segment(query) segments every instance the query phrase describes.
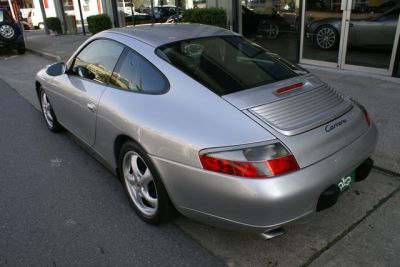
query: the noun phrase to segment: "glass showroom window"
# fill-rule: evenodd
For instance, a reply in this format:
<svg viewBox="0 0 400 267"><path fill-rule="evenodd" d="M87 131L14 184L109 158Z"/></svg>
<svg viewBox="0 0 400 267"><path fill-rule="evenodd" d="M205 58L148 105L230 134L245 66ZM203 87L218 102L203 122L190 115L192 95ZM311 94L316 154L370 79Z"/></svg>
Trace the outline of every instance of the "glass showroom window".
<svg viewBox="0 0 400 267"><path fill-rule="evenodd" d="M299 0L284 0L280 1L272 0L256 0L254 1L242 1L242 29L243 35L257 43L265 48L283 55L288 59L294 62L297 60L298 42L298 32L300 28L299 10L300 2Z"/></svg>

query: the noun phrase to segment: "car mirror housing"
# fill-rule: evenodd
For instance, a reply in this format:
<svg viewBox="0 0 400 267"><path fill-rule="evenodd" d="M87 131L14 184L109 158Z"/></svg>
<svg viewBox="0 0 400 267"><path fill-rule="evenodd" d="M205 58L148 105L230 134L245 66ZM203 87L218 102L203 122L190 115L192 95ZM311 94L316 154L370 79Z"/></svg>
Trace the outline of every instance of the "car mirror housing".
<svg viewBox="0 0 400 267"><path fill-rule="evenodd" d="M64 62L59 62L54 64L53 64L48 67L46 71L47 74L51 76L58 76L64 74L66 71L66 66Z"/></svg>

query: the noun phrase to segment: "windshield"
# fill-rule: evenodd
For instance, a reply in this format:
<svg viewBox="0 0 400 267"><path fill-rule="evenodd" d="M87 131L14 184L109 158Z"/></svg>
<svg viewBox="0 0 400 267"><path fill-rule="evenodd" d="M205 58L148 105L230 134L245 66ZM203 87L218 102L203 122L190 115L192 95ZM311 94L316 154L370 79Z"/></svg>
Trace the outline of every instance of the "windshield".
<svg viewBox="0 0 400 267"><path fill-rule="evenodd" d="M275 55L271 54L266 50L238 36L222 36L220 37L213 37L187 40L165 45L159 48L157 52L162 57L170 62L170 63L220 96L248 89L293 77L297 75L292 65L286 63Z"/></svg>

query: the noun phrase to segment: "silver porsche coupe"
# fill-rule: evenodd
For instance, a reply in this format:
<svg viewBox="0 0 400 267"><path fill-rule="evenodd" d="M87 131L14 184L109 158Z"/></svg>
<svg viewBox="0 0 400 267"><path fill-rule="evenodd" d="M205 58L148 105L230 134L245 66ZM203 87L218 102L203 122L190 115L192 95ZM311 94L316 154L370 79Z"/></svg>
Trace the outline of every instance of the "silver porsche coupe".
<svg viewBox="0 0 400 267"><path fill-rule="evenodd" d="M365 179L370 171L373 163L370 157L377 143L377 130L364 107L330 87L300 67L228 30L211 26L188 24L160 24L108 30L95 35L82 44L66 63L57 63L39 71L36 77L36 90L47 127L54 132L67 129L100 156L109 168L115 171L121 179L129 200L139 217L149 223L156 224L170 220L176 212L211 225L268 235L283 225L303 221L316 212L331 207L353 183Z"/></svg>

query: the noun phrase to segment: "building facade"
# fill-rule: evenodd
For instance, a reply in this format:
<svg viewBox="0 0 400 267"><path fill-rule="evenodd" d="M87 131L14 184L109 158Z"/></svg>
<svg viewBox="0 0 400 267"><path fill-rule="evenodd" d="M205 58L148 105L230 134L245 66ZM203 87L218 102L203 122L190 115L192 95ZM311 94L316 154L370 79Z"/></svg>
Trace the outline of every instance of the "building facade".
<svg viewBox="0 0 400 267"><path fill-rule="evenodd" d="M191 8L217 7L225 9L227 14L227 28L241 33L251 40L268 49L279 54L293 62L341 69L361 71L389 76L400 77L399 43L400 29L399 13L400 9L400 0L153 0L7 0L12 3L22 2L28 3L32 2L33 9L38 7L39 1L43 1L45 7L48 7L45 11L47 16L57 15L62 21L67 33L72 24L66 22L72 16L79 28L81 17L85 21L86 17L90 15L105 13L109 15L115 27L124 26L144 22L153 22L145 17L152 13L155 17L172 15L167 10L179 7L178 12L184 9ZM50 6L54 6L56 13Z"/></svg>

